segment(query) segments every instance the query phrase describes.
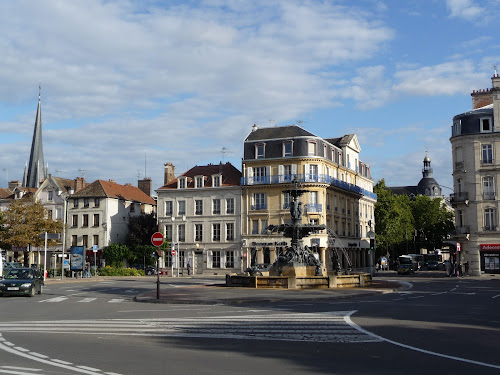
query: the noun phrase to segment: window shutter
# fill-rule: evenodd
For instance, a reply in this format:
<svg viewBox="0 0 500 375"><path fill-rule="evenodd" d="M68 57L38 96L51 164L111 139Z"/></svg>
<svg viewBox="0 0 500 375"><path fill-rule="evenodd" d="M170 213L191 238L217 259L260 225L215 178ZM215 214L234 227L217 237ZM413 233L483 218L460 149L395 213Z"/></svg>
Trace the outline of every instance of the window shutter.
<svg viewBox="0 0 500 375"><path fill-rule="evenodd" d="M310 166L309 164L305 164L304 167L304 172L305 180L306 182L310 180L309 178Z"/></svg>
<svg viewBox="0 0 500 375"><path fill-rule="evenodd" d="M291 168L292 174L292 175L296 175L297 173L297 166L296 164L292 164Z"/></svg>
<svg viewBox="0 0 500 375"><path fill-rule="evenodd" d="M284 171L284 167L283 165L279 165L278 168L279 181L280 183L284 181L285 180Z"/></svg>
<svg viewBox="0 0 500 375"><path fill-rule="evenodd" d="M221 268L226 268L226 253L225 251L221 251L221 261L220 259L221 264Z"/></svg>
<svg viewBox="0 0 500 375"><path fill-rule="evenodd" d="M211 269L212 267L213 269L213 252L211 251L207 251L207 268Z"/></svg>
<svg viewBox="0 0 500 375"><path fill-rule="evenodd" d="M270 182L271 170L271 166L266 166L266 176L269 182Z"/></svg>

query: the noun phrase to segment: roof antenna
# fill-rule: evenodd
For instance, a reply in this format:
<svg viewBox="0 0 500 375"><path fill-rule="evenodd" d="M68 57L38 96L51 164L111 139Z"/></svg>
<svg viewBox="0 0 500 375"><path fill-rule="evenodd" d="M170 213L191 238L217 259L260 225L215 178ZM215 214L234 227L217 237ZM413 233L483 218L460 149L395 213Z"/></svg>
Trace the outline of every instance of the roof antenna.
<svg viewBox="0 0 500 375"><path fill-rule="evenodd" d="M83 169L79 169L78 171L82 172L83 179L85 179L86 172L87 171Z"/></svg>

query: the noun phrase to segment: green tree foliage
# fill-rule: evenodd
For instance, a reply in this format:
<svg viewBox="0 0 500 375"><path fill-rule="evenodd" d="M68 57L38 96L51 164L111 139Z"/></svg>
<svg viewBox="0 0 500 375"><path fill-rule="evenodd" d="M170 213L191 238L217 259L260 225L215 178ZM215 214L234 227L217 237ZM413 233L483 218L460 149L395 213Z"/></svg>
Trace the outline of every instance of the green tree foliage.
<svg viewBox="0 0 500 375"><path fill-rule="evenodd" d="M10 246L16 246L21 247L30 245L40 247L44 245L44 239L39 236L44 233L62 233L63 229L63 223L58 220L54 220L48 217L47 213L41 202L32 200L26 200L14 200L3 214L3 225L5 230L0 231L0 242L4 243ZM49 240L47 245L53 245L57 242L54 240Z"/></svg>
<svg viewBox="0 0 500 375"><path fill-rule="evenodd" d="M6 226L5 225L5 221L3 213L0 210L0 249L10 249L10 245L9 245L3 241L3 233L1 232L6 232L7 230Z"/></svg>
<svg viewBox="0 0 500 375"><path fill-rule="evenodd" d="M400 195L393 195L387 188L383 179L374 186L374 191L377 195L377 202L375 206L376 235L377 255L389 254L395 257L401 254L416 252L421 248L425 248L429 251L442 247L444 240L454 227L453 218L453 213L448 210L440 198L431 198L420 195L411 201L408 196Z"/></svg>
<svg viewBox="0 0 500 375"><path fill-rule="evenodd" d="M122 267L125 260L131 258L131 253L129 249L126 245L117 243L113 243L103 248L102 254L104 259L106 260L106 265L113 267L118 267L116 268Z"/></svg>
<svg viewBox="0 0 500 375"><path fill-rule="evenodd" d="M144 265L149 265L154 264L154 258L151 254L156 251L156 247L151 244L151 238L154 233L158 231L158 226L155 213L151 213L149 214L143 214L129 218L128 232L126 244L131 251L128 261L133 264L136 263L140 263Z"/></svg>

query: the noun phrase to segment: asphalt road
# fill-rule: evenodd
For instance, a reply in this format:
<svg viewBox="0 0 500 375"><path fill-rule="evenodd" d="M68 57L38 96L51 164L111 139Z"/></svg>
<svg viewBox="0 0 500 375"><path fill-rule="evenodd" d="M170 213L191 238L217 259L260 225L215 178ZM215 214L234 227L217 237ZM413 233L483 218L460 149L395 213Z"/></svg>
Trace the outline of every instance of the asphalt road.
<svg viewBox="0 0 500 375"><path fill-rule="evenodd" d="M124 279L86 280L47 283L45 293L35 297L0 297L0 374L257 374L482 374L500 374L500 362L498 354L500 332L500 277L464 278L424 277L431 274L420 273L413 278L388 274L378 279L402 281L402 289L388 293L357 294L350 297L345 293L325 292L322 298L310 298L313 292L302 291L290 299L284 291L266 291L205 287L224 280L211 278L162 279L161 289L168 288L173 302L176 295L183 296L188 290L205 291L208 299L205 303L142 303L135 298L156 291L155 277ZM252 292L256 298L261 292L265 299L253 298L251 302L224 304L225 297L232 293L243 297Z"/></svg>

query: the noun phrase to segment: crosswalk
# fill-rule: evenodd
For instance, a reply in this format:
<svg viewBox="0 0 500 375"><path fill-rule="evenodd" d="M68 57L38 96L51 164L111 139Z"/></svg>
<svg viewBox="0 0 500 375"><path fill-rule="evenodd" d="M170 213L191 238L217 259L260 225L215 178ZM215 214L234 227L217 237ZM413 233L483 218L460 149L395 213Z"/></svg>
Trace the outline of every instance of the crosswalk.
<svg viewBox="0 0 500 375"><path fill-rule="evenodd" d="M379 338L371 335L350 322L351 311L341 311L326 313L293 313L258 315L244 315L186 318L134 319L76 320L34 321L2 322L0 326L0 333L14 332L73 333L84 334L146 336L188 337L207 338L259 340L294 341L341 343L380 342Z"/></svg>
<svg viewBox="0 0 500 375"><path fill-rule="evenodd" d="M132 300L131 299L123 298L117 298L107 299L99 298L85 297L87 298L78 299L77 298L75 302L80 303L88 303L98 301L103 301L109 303L120 303L128 301ZM38 303L58 303L70 300L70 297L73 301L76 297L69 296L57 296L59 297L54 297L38 301Z"/></svg>

